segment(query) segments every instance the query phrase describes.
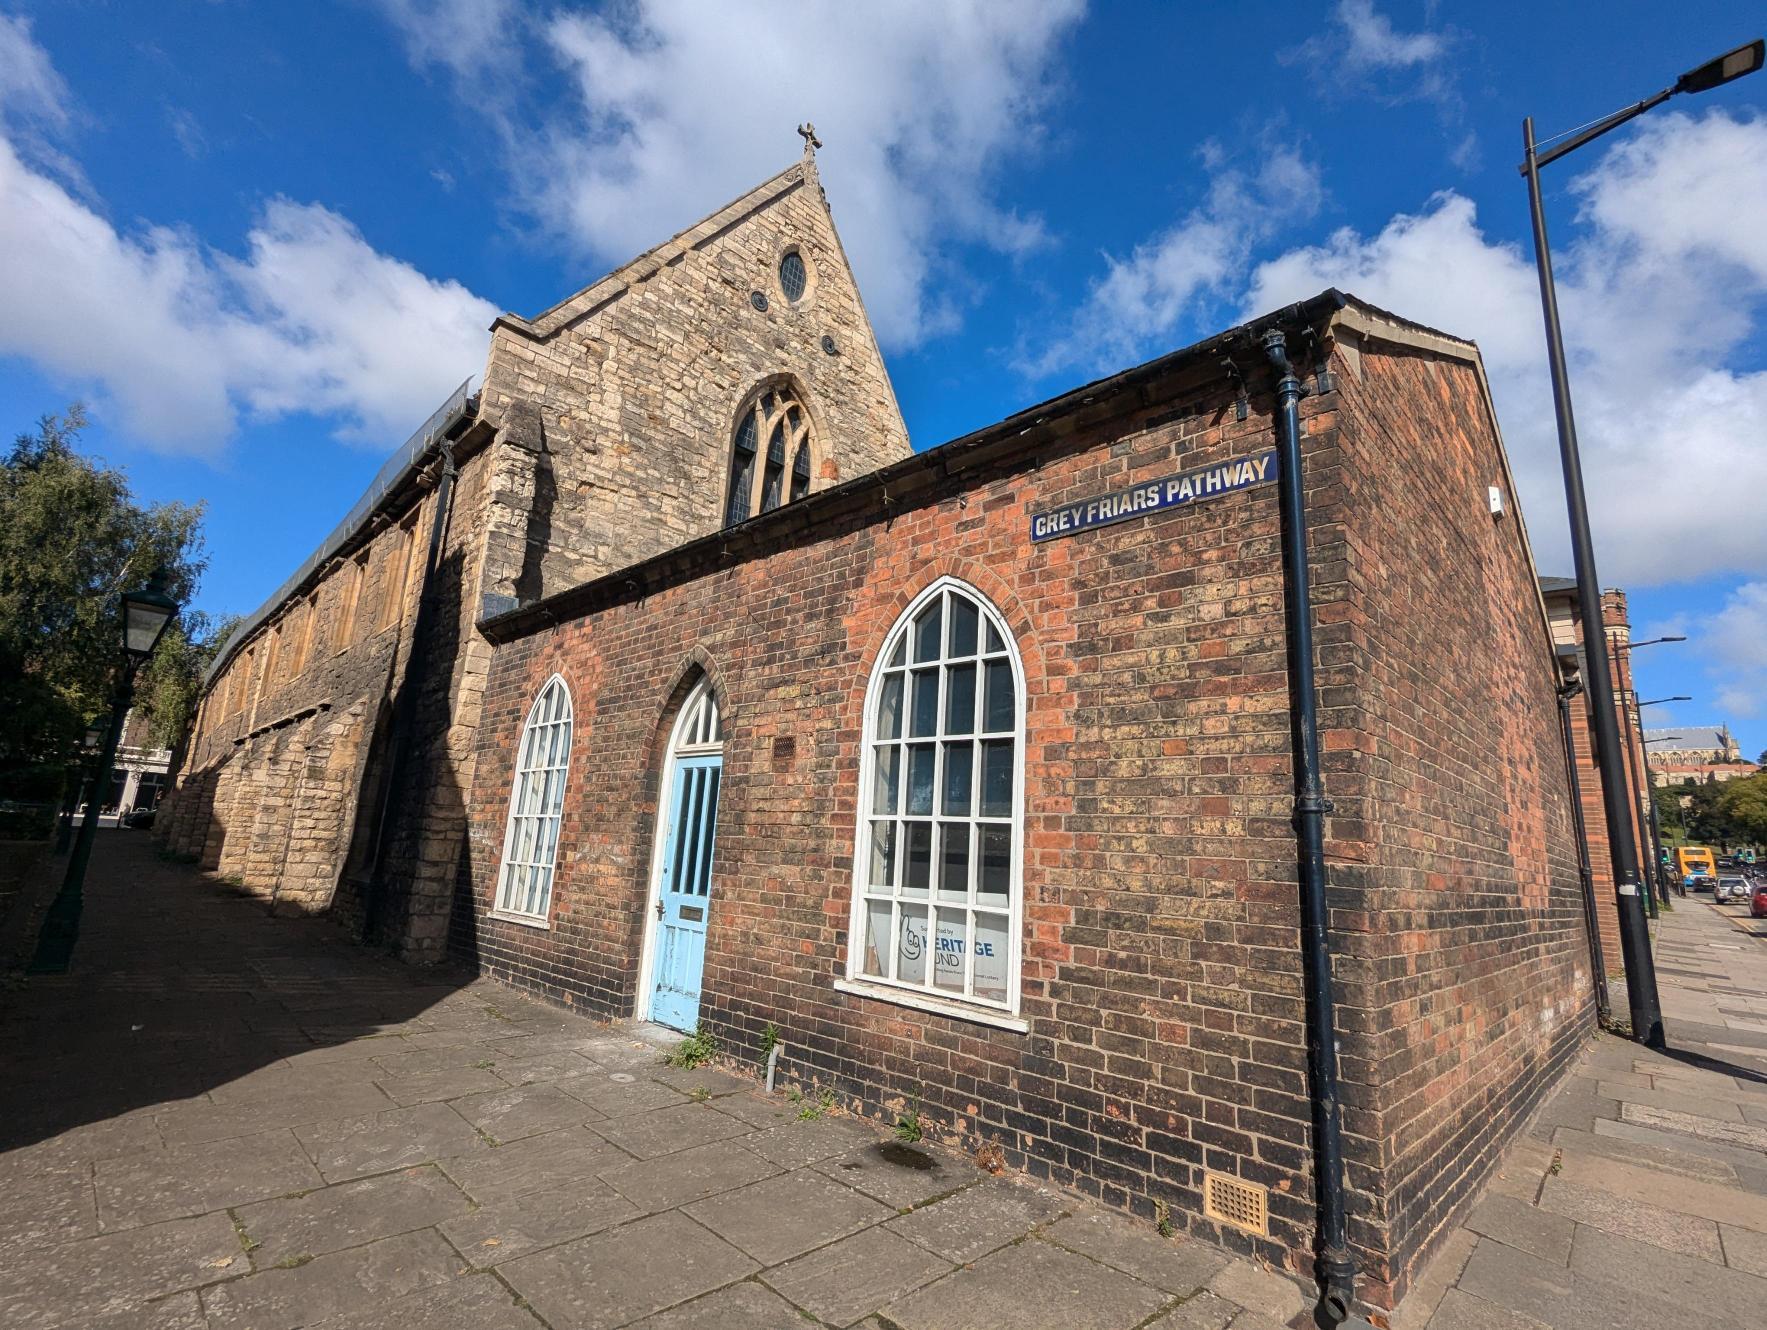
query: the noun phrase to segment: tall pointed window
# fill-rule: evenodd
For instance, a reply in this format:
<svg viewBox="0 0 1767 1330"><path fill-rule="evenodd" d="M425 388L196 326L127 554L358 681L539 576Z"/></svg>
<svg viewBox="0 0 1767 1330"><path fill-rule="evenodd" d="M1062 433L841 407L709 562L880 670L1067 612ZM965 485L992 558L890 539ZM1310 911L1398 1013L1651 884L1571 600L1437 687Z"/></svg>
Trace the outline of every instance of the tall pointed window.
<svg viewBox="0 0 1767 1330"><path fill-rule="evenodd" d="M792 388L780 383L761 392L739 416L734 435L725 524L730 526L809 494L812 474L813 452L809 415Z"/></svg>
<svg viewBox="0 0 1767 1330"><path fill-rule="evenodd" d="M571 743L572 705L564 680L555 674L541 691L530 710L521 738L504 847L496 912L541 925L548 919Z"/></svg>
<svg viewBox="0 0 1767 1330"><path fill-rule="evenodd" d="M1016 649L1003 619L976 590L952 578L942 578L911 603L888 637L867 696L847 987L913 1004L1010 1018L1018 1009L1019 938L1023 927L1021 882L1024 680Z"/></svg>

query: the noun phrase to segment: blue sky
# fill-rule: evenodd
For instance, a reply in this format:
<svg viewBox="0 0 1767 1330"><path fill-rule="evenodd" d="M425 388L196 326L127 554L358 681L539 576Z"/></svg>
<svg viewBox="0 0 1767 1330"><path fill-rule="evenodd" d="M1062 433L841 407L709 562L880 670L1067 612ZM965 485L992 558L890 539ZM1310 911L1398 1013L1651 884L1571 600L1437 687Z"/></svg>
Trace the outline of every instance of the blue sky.
<svg viewBox="0 0 1767 1330"><path fill-rule="evenodd" d="M1517 149L1522 114L1553 135L1669 84L1681 70L1757 35L1734 3L1447 6L1351 0L1328 6L1083 3L1079 0L859 5L461 0L314 0L298 5L199 0L0 0L0 401L9 430L83 397L95 415L89 441L151 498L205 499L212 561L200 604L216 613L251 609L342 515L389 451L478 364L496 310L536 313L795 158L799 120L817 122L824 179L917 445L928 447L1100 373L1131 364L1329 284L1481 342L1542 572L1569 571ZM1549 201L1604 581L1628 586L1640 633L1686 632L1692 641L1639 653L1640 690L1699 699L1652 715L1666 723L1729 720L1750 756L1767 746L1767 364L1760 333L1767 281L1767 74L1664 108L1550 170Z"/></svg>

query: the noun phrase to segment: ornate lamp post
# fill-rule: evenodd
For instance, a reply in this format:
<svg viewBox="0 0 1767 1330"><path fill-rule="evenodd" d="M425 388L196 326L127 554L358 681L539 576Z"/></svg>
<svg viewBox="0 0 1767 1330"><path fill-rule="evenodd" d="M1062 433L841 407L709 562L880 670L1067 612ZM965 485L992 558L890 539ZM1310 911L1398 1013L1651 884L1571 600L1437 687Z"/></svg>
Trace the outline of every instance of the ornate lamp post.
<svg viewBox="0 0 1767 1330"><path fill-rule="evenodd" d="M113 697L110 719L92 771L85 812L75 840L63 884L47 912L39 942L28 969L32 973L65 973L82 908L83 883L97 829L100 806L110 783L116 752L133 698L136 678L177 614L180 606L168 593L168 574L163 568L156 569L145 588L121 595L123 665Z"/></svg>

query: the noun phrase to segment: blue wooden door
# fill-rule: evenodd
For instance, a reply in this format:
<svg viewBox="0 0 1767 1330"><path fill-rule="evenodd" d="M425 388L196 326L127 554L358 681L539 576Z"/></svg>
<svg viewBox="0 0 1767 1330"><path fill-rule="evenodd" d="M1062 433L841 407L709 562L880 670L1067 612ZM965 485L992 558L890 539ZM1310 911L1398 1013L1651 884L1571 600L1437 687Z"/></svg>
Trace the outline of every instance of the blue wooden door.
<svg viewBox="0 0 1767 1330"><path fill-rule="evenodd" d="M691 1032L697 1023L709 909L714 838L721 771L721 755L678 758L669 799L655 933L651 1017L656 1023Z"/></svg>

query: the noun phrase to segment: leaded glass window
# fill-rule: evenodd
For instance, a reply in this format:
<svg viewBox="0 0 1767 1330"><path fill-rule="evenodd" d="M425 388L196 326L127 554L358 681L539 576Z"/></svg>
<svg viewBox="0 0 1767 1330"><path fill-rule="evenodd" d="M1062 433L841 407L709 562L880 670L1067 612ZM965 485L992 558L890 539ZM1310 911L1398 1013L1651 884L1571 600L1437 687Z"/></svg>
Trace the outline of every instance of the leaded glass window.
<svg viewBox="0 0 1767 1330"><path fill-rule="evenodd" d="M500 913L541 922L548 919L571 743L572 709L568 688L555 674L537 696L522 732L505 840L496 909Z"/></svg>
<svg viewBox="0 0 1767 1330"><path fill-rule="evenodd" d="M789 302L794 303L801 299L805 292L807 284L807 269L801 254L794 250L784 255L779 264L779 277L781 289Z"/></svg>
<svg viewBox="0 0 1767 1330"><path fill-rule="evenodd" d="M1020 880L1024 688L1022 670L1006 626L992 606L971 587L948 577L927 590L907 609L887 640L868 695L855 878L855 911L849 980L998 1011L1015 1012L1022 910Z"/></svg>
<svg viewBox="0 0 1767 1330"><path fill-rule="evenodd" d="M809 494L814 461L809 414L790 386L779 385L760 392L738 418L733 440L730 484L726 510L726 525L732 525Z"/></svg>

